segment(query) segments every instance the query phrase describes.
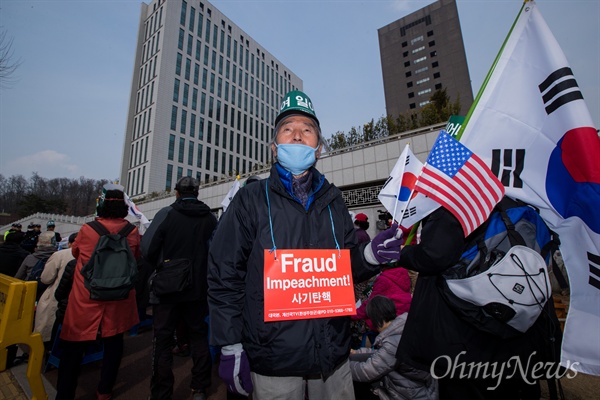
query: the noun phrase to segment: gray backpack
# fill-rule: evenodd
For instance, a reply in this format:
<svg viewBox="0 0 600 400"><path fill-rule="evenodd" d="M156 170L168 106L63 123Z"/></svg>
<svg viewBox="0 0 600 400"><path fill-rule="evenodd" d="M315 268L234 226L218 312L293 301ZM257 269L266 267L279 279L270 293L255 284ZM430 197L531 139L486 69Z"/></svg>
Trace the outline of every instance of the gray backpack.
<svg viewBox="0 0 600 400"><path fill-rule="evenodd" d="M119 300L127 298L131 289L135 286L138 274L137 262L127 242L127 237L133 230L135 226L129 223L116 234L111 234L99 221L92 221L87 224L94 229L100 236L90 259L80 270L84 278L84 284L90 293L90 299L104 301Z"/></svg>

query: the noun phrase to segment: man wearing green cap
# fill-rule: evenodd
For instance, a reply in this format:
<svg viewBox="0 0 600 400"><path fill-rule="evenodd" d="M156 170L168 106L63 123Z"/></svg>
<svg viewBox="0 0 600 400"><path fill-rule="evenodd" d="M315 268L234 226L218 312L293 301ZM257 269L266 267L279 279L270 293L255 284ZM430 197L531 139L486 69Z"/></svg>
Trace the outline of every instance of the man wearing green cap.
<svg viewBox="0 0 600 400"><path fill-rule="evenodd" d="M222 346L219 373L231 392L246 395L253 391L253 399L304 399L306 390L310 399L354 399L354 394L348 360L350 345L350 318L345 314L276 313L269 305L274 295L276 306L290 305L290 291L274 292L266 282L272 281L275 273L286 272L288 268L281 268L282 260L292 253L308 262L311 253L328 252L331 264L346 268L355 281L360 282L379 272L379 261L372 258L369 264L362 254L371 251L369 243L357 244L352 220L339 190L314 167L324 145L319 124L310 97L298 90L285 94L276 122L271 147L275 161L269 177L239 190L223 216L215 233L209 253L209 301L211 324L211 345ZM317 292L325 298L326 288L317 288L312 292ZM350 283L350 300L354 304L353 288Z"/></svg>

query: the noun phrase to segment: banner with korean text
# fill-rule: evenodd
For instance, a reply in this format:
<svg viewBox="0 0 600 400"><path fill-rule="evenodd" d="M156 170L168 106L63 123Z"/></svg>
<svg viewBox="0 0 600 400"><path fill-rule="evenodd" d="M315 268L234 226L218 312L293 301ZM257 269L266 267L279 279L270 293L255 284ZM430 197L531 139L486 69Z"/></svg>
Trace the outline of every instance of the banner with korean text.
<svg viewBox="0 0 600 400"><path fill-rule="evenodd" d="M267 249L264 254L264 322L330 317L356 314L355 300L351 268L350 254L349 250L321 249L295 249L285 250L277 249L277 257Z"/></svg>

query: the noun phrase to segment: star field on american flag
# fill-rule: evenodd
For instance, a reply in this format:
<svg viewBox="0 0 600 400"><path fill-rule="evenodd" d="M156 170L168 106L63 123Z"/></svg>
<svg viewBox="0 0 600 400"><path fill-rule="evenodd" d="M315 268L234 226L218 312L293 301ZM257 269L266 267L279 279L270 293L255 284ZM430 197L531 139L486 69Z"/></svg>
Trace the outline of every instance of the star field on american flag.
<svg viewBox="0 0 600 400"><path fill-rule="evenodd" d="M459 142L447 135L445 136L440 136L438 144L433 148L433 152L428 160L429 163L452 178L463 166L471 156L472 152Z"/></svg>

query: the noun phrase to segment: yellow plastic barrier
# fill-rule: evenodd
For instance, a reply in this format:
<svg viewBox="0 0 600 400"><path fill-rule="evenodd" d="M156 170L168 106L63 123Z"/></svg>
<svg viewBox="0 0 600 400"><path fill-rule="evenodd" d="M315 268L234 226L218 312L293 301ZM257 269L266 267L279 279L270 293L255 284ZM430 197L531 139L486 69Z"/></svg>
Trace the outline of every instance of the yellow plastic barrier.
<svg viewBox="0 0 600 400"><path fill-rule="evenodd" d="M32 333L33 321L35 306L37 282L26 282L0 273L0 371L4 371L6 367L7 355L7 347L14 344L26 344L30 348L27 372L27 376L30 386L33 400L44 400L49 399L41 377L41 373L44 351L43 341L40 333Z"/></svg>

